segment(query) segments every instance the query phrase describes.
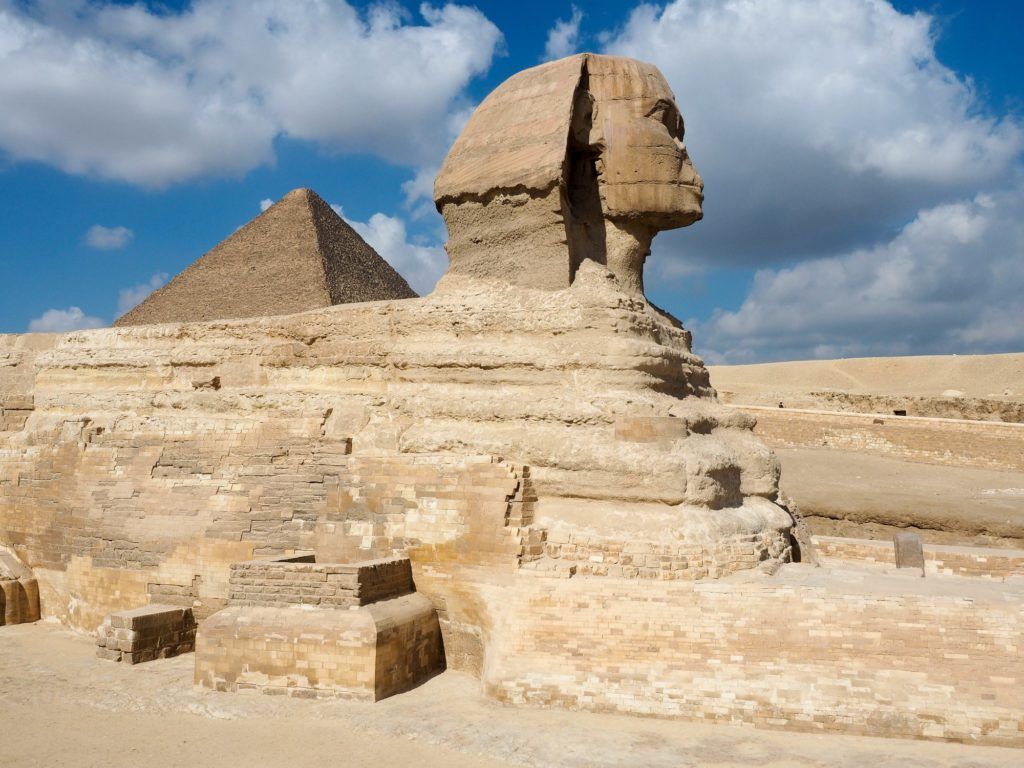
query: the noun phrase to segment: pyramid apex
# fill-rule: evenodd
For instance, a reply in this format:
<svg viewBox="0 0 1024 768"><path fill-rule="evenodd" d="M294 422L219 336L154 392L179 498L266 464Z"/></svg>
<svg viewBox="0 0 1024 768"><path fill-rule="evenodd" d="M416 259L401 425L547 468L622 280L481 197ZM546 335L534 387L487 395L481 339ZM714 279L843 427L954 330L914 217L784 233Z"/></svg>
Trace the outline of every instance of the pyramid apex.
<svg viewBox="0 0 1024 768"><path fill-rule="evenodd" d="M293 200L299 198L308 198L312 195L316 194L312 189L301 187L292 190L282 197L280 201L289 200Z"/></svg>

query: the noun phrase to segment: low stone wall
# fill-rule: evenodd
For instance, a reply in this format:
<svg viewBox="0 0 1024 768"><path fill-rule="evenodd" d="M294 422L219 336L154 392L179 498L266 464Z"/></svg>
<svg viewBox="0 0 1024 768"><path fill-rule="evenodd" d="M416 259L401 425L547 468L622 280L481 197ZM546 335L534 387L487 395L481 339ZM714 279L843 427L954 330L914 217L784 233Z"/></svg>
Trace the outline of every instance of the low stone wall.
<svg viewBox="0 0 1024 768"><path fill-rule="evenodd" d="M204 687L221 691L248 691L304 697L339 697L375 701L410 688L444 667L437 613L427 598L415 593L351 610L313 609L232 606L211 616L201 627L197 644L195 682Z"/></svg>
<svg viewBox="0 0 1024 768"><path fill-rule="evenodd" d="M538 567L569 568L575 574L639 579L688 580L720 577L755 567L765 560L781 558L788 561L790 556L780 545L778 538L769 534L743 535L726 538L716 549L689 543L666 543L605 537L556 528L547 532L545 547L546 560L538 563Z"/></svg>
<svg viewBox="0 0 1024 768"><path fill-rule="evenodd" d="M773 447L797 448L812 447L861 451L928 463L1005 470L1024 471L1024 424L878 415L742 405L733 407L752 413L757 419L755 433Z"/></svg>
<svg viewBox="0 0 1024 768"><path fill-rule="evenodd" d="M410 562L408 558L379 559L352 564L315 563L312 556L286 557L232 564L229 582L229 604L272 607L293 605L349 607L365 605L380 599L397 596L414 591Z"/></svg>
<svg viewBox="0 0 1024 768"><path fill-rule="evenodd" d="M761 727L1024 746L1024 595L1024 583L1015 580L999 583L951 577L922 578L910 572L881 573L872 569L839 571L793 563L771 577L737 576L715 581L646 582L640 591L633 581L579 577L564 579L530 578L510 593L506 612L491 634L491 661L483 673L489 693L507 702L756 725Z"/></svg>
<svg viewBox="0 0 1024 768"><path fill-rule="evenodd" d="M97 633L98 657L114 661L126 661L130 664L145 662L191 652L194 648L196 633L196 623L191 610L168 605L151 605L136 609L110 614L99 627Z"/></svg>
<svg viewBox="0 0 1024 768"><path fill-rule="evenodd" d="M1024 577L1024 550L935 545L924 543L925 574L938 574L1001 580L1016 576ZM894 545L891 541L816 536L812 538L819 558L826 564L838 564L848 562L895 567Z"/></svg>

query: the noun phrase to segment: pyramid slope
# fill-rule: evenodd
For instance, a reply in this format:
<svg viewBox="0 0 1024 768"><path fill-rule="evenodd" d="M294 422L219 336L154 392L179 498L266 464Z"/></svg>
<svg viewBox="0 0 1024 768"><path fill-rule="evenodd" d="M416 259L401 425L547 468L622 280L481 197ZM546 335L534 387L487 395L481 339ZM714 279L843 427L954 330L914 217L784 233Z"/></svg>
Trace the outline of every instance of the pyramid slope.
<svg viewBox="0 0 1024 768"><path fill-rule="evenodd" d="M344 303L417 297L405 280L312 190L294 190L185 269L172 280L114 323L118 326L240 318L289 314Z"/></svg>

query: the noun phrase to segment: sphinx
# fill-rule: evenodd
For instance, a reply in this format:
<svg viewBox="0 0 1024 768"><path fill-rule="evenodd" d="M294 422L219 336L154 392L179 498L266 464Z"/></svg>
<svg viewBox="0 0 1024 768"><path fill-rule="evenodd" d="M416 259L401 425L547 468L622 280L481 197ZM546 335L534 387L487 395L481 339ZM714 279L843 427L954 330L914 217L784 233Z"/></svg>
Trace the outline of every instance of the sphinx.
<svg viewBox="0 0 1024 768"><path fill-rule="evenodd" d="M516 635L512 595L524 597L551 576L569 584L591 580L631 591L647 580L695 582L771 568L792 558L792 518L779 501L777 458L753 435L753 418L719 403L687 329L648 302L643 293L643 264L656 232L699 221L704 188L683 144L683 122L671 90L655 67L629 59L585 54L515 74L481 103L450 151L436 180L435 199L448 227L450 267L435 291L426 297L347 304L281 316L120 327L62 334L0 337L0 539L35 573L43 614L89 630L99 625L105 613L155 602L188 605L200 621L230 603L230 565L260 557L313 552L319 562L352 562L391 556L409 556L417 586L438 610L448 663L496 680Z"/></svg>

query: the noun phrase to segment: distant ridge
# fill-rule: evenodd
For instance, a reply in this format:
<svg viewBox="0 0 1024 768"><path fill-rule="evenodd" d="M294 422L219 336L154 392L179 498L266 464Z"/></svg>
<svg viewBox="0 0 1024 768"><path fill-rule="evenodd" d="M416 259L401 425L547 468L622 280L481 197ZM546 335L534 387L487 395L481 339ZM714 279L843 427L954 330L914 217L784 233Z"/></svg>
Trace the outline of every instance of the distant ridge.
<svg viewBox="0 0 1024 768"><path fill-rule="evenodd" d="M297 188L201 257L148 298L115 321L115 326L255 317L288 314L344 303L411 298L417 297L406 281L312 190Z"/></svg>

